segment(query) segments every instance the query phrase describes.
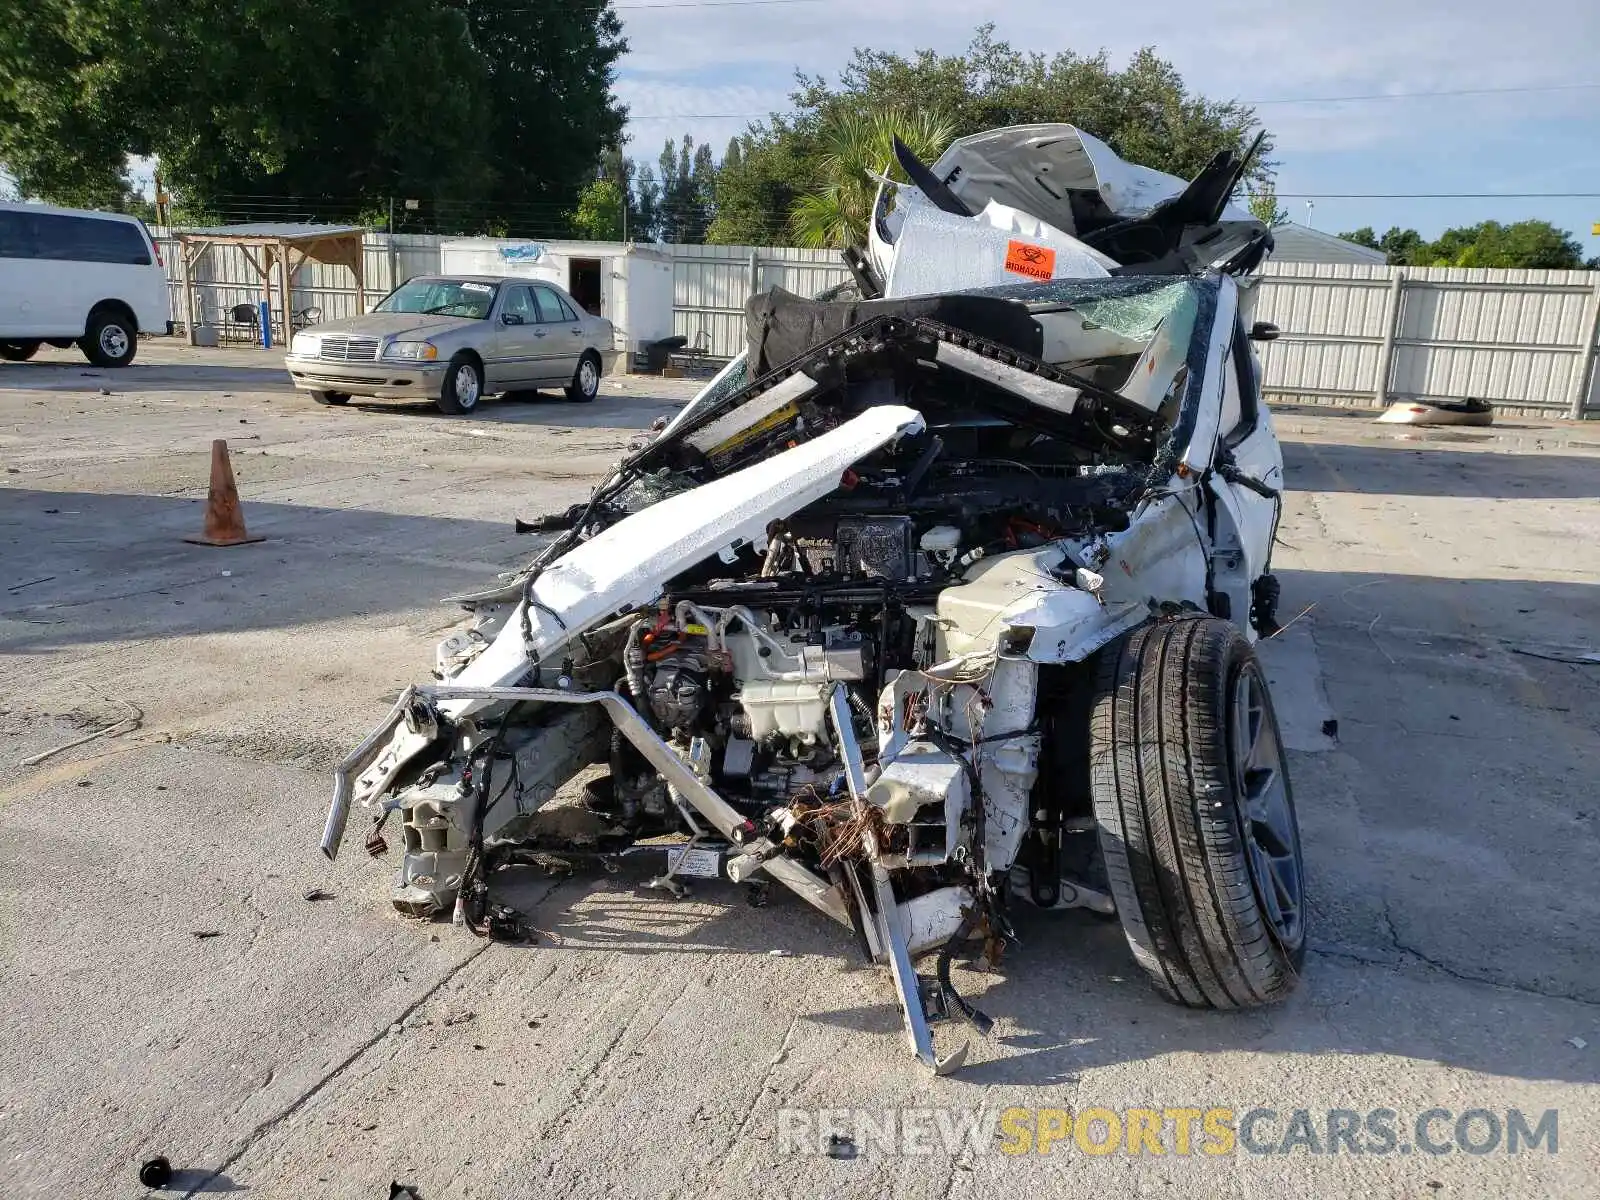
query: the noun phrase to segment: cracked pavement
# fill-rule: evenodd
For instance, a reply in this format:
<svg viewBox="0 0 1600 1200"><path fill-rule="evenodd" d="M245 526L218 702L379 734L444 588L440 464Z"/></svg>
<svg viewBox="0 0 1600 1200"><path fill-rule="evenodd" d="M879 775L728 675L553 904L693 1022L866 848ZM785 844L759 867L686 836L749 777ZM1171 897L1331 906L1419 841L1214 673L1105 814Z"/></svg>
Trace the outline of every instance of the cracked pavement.
<svg viewBox="0 0 1600 1200"><path fill-rule="evenodd" d="M681 381L610 380L595 405L500 401L463 420L400 404L321 410L289 391L271 355L149 344L127 372L93 372L66 351L0 367L0 996L0 1180L8 1197L138 1197L137 1163L160 1152L179 1170L173 1195L382 1198L395 1178L425 1197L718 1196L810 1197L1048 1195L1587 1197L1600 1170L1600 872L1599 670L1516 653L1595 648L1600 637L1600 430L1533 423L1421 434L1326 412L1280 412L1291 487L1278 562L1284 620L1310 607L1264 654L1285 731L1308 863L1313 945L1298 994L1278 1008L1220 1015L1170 1007L1145 984L1115 925L1081 914L1018 913L1020 941L991 975L957 971L964 992L997 1020L961 1075L931 1080L905 1051L888 975L858 966L849 937L780 891L758 910L734 886L702 885L686 900L638 890L648 868L560 879L514 873L498 892L542 932L532 946L489 945L446 923L413 924L387 908L389 864L362 856L357 838L331 867L316 853L333 762L368 731L403 684L424 676L451 612L438 598L486 582L530 553L509 521L570 505L633 437L693 391ZM782 1109L1147 1106L1560 1111L1558 1154L1086 1156L1071 1148L1015 1159L984 1149L842 1160L782 1145ZM228 437L254 546L215 551L180 541L198 528L211 438ZM26 768L18 761L100 729L106 734ZM121 697L144 712L132 730Z"/></svg>

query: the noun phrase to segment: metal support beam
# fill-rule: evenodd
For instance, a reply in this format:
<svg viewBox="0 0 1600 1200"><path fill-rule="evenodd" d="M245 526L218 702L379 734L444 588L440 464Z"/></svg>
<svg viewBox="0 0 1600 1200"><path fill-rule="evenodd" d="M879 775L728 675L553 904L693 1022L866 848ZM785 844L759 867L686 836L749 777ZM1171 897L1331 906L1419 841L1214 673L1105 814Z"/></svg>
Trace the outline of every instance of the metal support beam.
<svg viewBox="0 0 1600 1200"><path fill-rule="evenodd" d="M1390 403L1389 388L1396 341L1399 333L1399 324L1402 316L1405 284L1405 270L1397 266L1392 276L1384 313L1384 335L1378 358L1374 391L1374 398L1378 407L1385 407Z"/></svg>
<svg viewBox="0 0 1600 1200"><path fill-rule="evenodd" d="M1584 411L1590 388L1590 379L1596 358L1596 341L1600 334L1600 276L1597 276L1586 303L1584 314L1580 322L1578 353L1579 357L1575 365L1568 405L1568 415L1575 420L1583 419Z"/></svg>
<svg viewBox="0 0 1600 1200"><path fill-rule="evenodd" d="M887 952L888 965L901 1006L908 1040L917 1058L939 1075L951 1073L964 1064L969 1048L968 1043L943 1060L937 1057L919 983L910 954L903 912L894 894L889 873L880 861L876 832L868 825L863 832L863 843L875 904L874 918L878 942ZM836 685L831 695L829 712L840 753L846 781L858 814L867 806L864 761L855 733L844 686Z"/></svg>

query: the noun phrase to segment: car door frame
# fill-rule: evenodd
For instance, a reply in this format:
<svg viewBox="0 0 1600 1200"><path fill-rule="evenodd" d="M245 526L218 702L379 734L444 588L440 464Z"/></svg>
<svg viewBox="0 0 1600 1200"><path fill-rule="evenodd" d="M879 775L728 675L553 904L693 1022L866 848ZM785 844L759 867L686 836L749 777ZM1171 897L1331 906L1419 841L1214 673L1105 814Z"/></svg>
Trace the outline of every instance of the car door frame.
<svg viewBox="0 0 1600 1200"><path fill-rule="evenodd" d="M541 382L547 385L567 385L576 373L578 362L585 348L583 336L583 322L577 316L577 306L555 285L545 281L535 281L529 285L541 316L541 329L545 331L542 361L539 365L542 375ZM559 310L563 310L563 320L550 322L542 321L543 306L539 304L537 290L543 288L556 300Z"/></svg>
<svg viewBox="0 0 1600 1200"><path fill-rule="evenodd" d="M530 304L534 303L529 282L503 282L489 316L492 326L490 338L494 353L493 360L485 362L486 380L485 389L491 391L506 391L533 386L540 377L541 335L538 322L524 320L522 324L506 324L504 319L510 308L513 294L520 290L528 290Z"/></svg>

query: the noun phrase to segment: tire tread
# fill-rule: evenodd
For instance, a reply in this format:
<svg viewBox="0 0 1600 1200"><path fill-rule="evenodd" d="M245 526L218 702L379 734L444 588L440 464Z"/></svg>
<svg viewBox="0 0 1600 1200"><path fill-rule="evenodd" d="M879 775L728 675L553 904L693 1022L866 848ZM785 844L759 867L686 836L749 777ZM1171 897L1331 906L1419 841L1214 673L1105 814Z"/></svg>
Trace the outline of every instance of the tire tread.
<svg viewBox="0 0 1600 1200"><path fill-rule="evenodd" d="M1286 952L1262 912L1247 865L1243 831L1232 798L1228 722L1237 670L1253 660L1253 651L1231 624L1214 618L1190 617L1142 626L1101 653L1090 731L1091 787L1110 887L1133 955L1165 996L1186 1006L1219 1009L1251 1007L1281 999L1296 983L1304 943Z"/></svg>

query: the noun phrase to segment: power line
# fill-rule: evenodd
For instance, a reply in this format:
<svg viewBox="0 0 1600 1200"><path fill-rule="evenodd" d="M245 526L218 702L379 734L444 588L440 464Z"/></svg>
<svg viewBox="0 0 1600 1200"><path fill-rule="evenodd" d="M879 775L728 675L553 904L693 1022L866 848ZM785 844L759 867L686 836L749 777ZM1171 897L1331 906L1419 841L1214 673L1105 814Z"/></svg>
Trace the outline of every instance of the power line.
<svg viewBox="0 0 1600 1200"><path fill-rule="evenodd" d="M1375 93L1312 97L1280 97L1237 101L1248 106L1260 106L1402 100L1427 98L1542 93L1600 89L1600 82L1485 88L1396 93ZM770 112L748 112L656 114L629 113L629 121L703 120L724 119L750 119L774 115ZM821 2L825 0L765 0L765 2ZM720 0L724 3L746 3L752 0Z"/></svg>

